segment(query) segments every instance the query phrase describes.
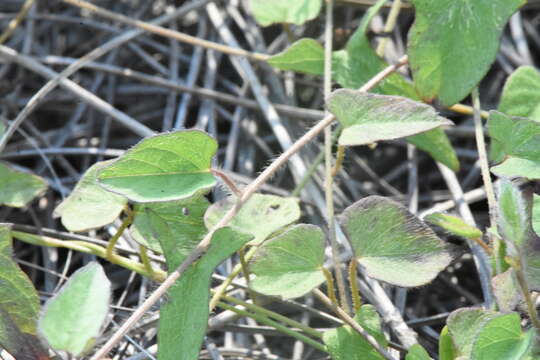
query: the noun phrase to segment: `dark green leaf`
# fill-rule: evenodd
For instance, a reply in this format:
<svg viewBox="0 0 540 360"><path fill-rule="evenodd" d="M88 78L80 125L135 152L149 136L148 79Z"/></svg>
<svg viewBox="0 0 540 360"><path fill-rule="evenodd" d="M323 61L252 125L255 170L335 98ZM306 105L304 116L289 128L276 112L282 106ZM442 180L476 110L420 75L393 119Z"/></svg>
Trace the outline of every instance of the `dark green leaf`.
<svg viewBox="0 0 540 360"><path fill-rule="evenodd" d="M369 196L357 202L346 209L341 218L341 222L360 264L364 266L368 275L374 278L388 282L395 285L408 287L413 286L419 286L429 282L451 262L452 256L447 246L429 227L400 204L386 198L377 196Z"/></svg>
<svg viewBox="0 0 540 360"><path fill-rule="evenodd" d="M41 177L28 173L13 169L5 164L0 163L0 205L8 205L6 206L21 208L36 197L42 195L45 191L47 187L47 183Z"/></svg>
<svg viewBox="0 0 540 360"><path fill-rule="evenodd" d="M447 107L464 99L485 75L495 59L499 46L499 38L508 19L525 1L521 0L502 0L480 1L458 0L412 0L416 10L415 22L409 33L408 51L409 59L415 85L421 97L429 102L438 97Z"/></svg>
<svg viewBox="0 0 540 360"><path fill-rule="evenodd" d="M111 285L102 268L97 262L92 262L76 271L57 294L47 302L39 322L39 331L53 349L67 351L76 356L81 355L91 349L99 333L108 312L111 292Z"/></svg>
<svg viewBox="0 0 540 360"><path fill-rule="evenodd" d="M157 135L143 140L128 151L111 165L104 168L98 172L98 180L107 190L124 195L131 200L138 202L145 202L168 201L185 199L199 193L203 193L215 185L216 181L211 172L211 160L217 149L217 144L215 140L204 132L196 130L186 130Z"/></svg>
<svg viewBox="0 0 540 360"><path fill-rule="evenodd" d="M275 237L268 240L259 247L250 265L250 269L257 277L251 281L251 287L256 291L266 295L277 296L284 298L294 298L302 296L324 282L325 278L321 270L324 262L325 237L323 232L315 225L299 224L289 228Z"/></svg>

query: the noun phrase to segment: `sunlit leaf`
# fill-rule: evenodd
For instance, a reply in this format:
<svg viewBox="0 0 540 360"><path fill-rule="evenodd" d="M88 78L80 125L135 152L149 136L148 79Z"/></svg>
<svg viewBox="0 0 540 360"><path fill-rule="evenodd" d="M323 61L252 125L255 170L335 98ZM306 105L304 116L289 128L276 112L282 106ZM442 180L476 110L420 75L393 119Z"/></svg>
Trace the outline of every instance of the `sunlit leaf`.
<svg viewBox="0 0 540 360"><path fill-rule="evenodd" d="M432 359L427 352L422 346L418 344L415 344L409 348L407 354L405 358L405 360L430 360Z"/></svg>
<svg viewBox="0 0 540 360"><path fill-rule="evenodd" d="M24 207L25 205L36 197L44 193L47 187L46 181L40 177L29 173L16 170L3 163L0 163L0 205L6 205L12 207Z"/></svg>
<svg viewBox="0 0 540 360"><path fill-rule="evenodd" d="M110 165L98 171L98 180L106 189L125 196L131 200L138 202L170 201L184 199L206 191L215 185L216 181L211 171L211 161L217 149L217 144L215 140L204 132L196 130L187 130L157 135L143 140L132 148Z"/></svg>
<svg viewBox="0 0 540 360"><path fill-rule="evenodd" d="M480 238L482 236L482 232L477 228L466 223L461 219L457 217L447 214L441 213L434 213L425 217L425 220L442 228L455 235L470 239Z"/></svg>
<svg viewBox="0 0 540 360"><path fill-rule="evenodd" d="M290 197L283 197L272 195L254 194L242 207L238 213L229 224L230 227L244 233L252 234L254 237L253 244L257 244L261 242L274 232L298 220L301 215L298 199ZM221 219L235 204L236 198L233 195L220 201L212 205L207 211L205 215L205 224L210 229L216 225Z"/></svg>
<svg viewBox="0 0 540 360"><path fill-rule="evenodd" d="M457 358L456 350L455 350L453 342L448 330L448 326L444 326L440 333L439 342L438 346L439 360L453 360Z"/></svg>
<svg viewBox="0 0 540 360"><path fill-rule="evenodd" d="M250 5L252 13L259 24L263 26L267 26L276 23L291 23L301 25L307 21L315 18L320 12L322 5L322 0L274 0L270 1L266 0L250 0Z"/></svg>
<svg viewBox="0 0 540 360"><path fill-rule="evenodd" d="M348 325L345 325L338 328L326 331L323 335L323 340L333 360L377 360L384 359L367 341ZM372 305L363 305L354 319L372 336L376 339L379 344L383 347L387 347L387 341L381 329L381 321L377 313Z"/></svg>
<svg viewBox="0 0 540 360"><path fill-rule="evenodd" d="M459 0L412 0L415 10L415 22L409 33L408 50L409 60L415 85L421 97L429 102L438 97L445 105L452 105L464 99L485 75L495 59L501 34L508 19L519 7L524 4L526 0L499 0L481 1Z"/></svg>
<svg viewBox="0 0 540 360"><path fill-rule="evenodd" d="M40 305L38 295L31 282L26 275L18 266L12 258L12 240L9 227L0 223L0 346L18 360L48 360L47 353L36 336L37 330L37 322Z"/></svg>
<svg viewBox="0 0 540 360"><path fill-rule="evenodd" d="M408 287L426 284L448 265L452 259L452 255L448 247L430 228L401 205L387 198L376 196L369 196L348 207L341 216L341 222L360 264L364 266L368 275L372 277L395 285Z"/></svg>
<svg viewBox="0 0 540 360"><path fill-rule="evenodd" d="M531 179L540 179L540 161L536 161L520 158L515 158L511 157L506 160L500 164L495 166L491 167L490 171L499 177L503 177L512 178L521 177Z"/></svg>
<svg viewBox="0 0 540 360"><path fill-rule="evenodd" d="M70 195L59 204L55 210L55 215L61 217L62 224L70 231L85 231L102 227L111 223L118 217L127 203L127 199L124 196L118 195L104 189L97 183L97 174L99 170L105 166L109 165L112 161L103 161L95 164L90 167L81 178Z"/></svg>
<svg viewBox="0 0 540 360"><path fill-rule="evenodd" d="M297 41L284 51L271 57L268 61L269 64L281 70L290 70L310 74L319 75L324 72L324 49L316 40L305 38Z"/></svg>
<svg viewBox="0 0 540 360"><path fill-rule="evenodd" d="M506 82L503 91L498 109L501 112L513 116L528 118L536 121L540 121L540 72L532 66L521 66L513 72Z"/></svg>
<svg viewBox="0 0 540 360"><path fill-rule="evenodd" d="M98 336L109 309L109 303L111 292L111 285L102 268L97 262L92 262L75 272L57 294L47 302L39 321L39 332L47 341L51 347L57 350L65 350L76 356L80 355L91 349Z"/></svg>
<svg viewBox="0 0 540 360"><path fill-rule="evenodd" d="M259 247L250 265L251 272L257 276L249 283L254 290L266 295L279 296L283 298L294 298L302 296L326 280L321 270L324 262L325 237L323 232L315 225L299 224L289 228L275 237L268 240Z"/></svg>
<svg viewBox="0 0 540 360"><path fill-rule="evenodd" d="M489 310L484 310L480 308L461 308L451 313L447 320L448 333L452 340L454 352L456 356L456 359L460 359L460 356L466 359L470 359L471 354L474 342L479 331L485 322L497 316L496 312Z"/></svg>
<svg viewBox="0 0 540 360"><path fill-rule="evenodd" d="M218 265L247 243L253 237L235 231L228 227L219 229L213 236L210 247L200 259L189 267L178 281L168 291L167 300L160 310L160 317L158 335L158 356L160 360L199 360L199 353L206 330L209 313L209 290L212 273ZM170 272L179 266L185 257L181 254L169 250L174 249L175 244L161 243L167 260L167 264Z"/></svg>

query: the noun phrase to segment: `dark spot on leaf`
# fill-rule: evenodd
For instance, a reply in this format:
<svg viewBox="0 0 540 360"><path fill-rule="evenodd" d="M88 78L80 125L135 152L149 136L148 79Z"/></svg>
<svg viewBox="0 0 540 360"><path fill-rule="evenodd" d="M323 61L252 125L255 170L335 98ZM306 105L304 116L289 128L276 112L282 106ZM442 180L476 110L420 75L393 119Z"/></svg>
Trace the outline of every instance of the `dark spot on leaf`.
<svg viewBox="0 0 540 360"><path fill-rule="evenodd" d="M189 209L184 207L183 209L182 207L182 214L185 216L189 215L190 211L189 213Z"/></svg>

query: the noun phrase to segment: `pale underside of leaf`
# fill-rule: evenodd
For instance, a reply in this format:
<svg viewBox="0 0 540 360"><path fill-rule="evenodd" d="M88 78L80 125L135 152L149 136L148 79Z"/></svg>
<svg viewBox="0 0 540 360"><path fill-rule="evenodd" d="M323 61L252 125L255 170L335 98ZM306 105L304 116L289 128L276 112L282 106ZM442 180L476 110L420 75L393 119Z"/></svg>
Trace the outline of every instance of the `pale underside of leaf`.
<svg viewBox="0 0 540 360"><path fill-rule="evenodd" d="M38 176L25 172L14 169L4 163L0 163L0 205L5 205L19 208L23 207L34 198L44 193L47 188L47 184L45 180Z"/></svg>
<svg viewBox="0 0 540 360"><path fill-rule="evenodd" d="M250 5L252 13L259 24L263 26L267 26L276 23L291 23L299 25L314 18L319 14L322 4L322 0L274 0L270 1L266 0L250 0Z"/></svg>

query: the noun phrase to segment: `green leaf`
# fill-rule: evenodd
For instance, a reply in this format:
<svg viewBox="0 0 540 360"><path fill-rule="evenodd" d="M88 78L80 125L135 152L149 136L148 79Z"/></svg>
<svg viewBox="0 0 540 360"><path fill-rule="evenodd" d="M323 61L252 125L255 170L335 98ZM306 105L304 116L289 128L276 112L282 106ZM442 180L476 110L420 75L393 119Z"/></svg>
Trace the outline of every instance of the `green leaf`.
<svg viewBox="0 0 540 360"><path fill-rule="evenodd" d="M532 223L533 229L536 234L540 234L540 196L535 194L533 196L533 202L532 219Z"/></svg>
<svg viewBox="0 0 540 360"><path fill-rule="evenodd" d="M439 360L453 360L457 358L457 355L454 348L453 342L448 330L448 326L444 326L440 334L438 347L439 355Z"/></svg>
<svg viewBox="0 0 540 360"><path fill-rule="evenodd" d="M505 242L508 256L519 258L525 277L530 289L536 291L540 290L540 239L533 229L532 220L533 194L531 189L520 190L517 185L503 178L497 185L498 204L497 213L497 220L499 232Z"/></svg>
<svg viewBox="0 0 540 360"><path fill-rule="evenodd" d="M207 200L201 196L197 196L184 200L167 202L136 204L134 208L134 219L133 224L130 228L131 235L137 242L154 251L159 253L163 253L159 239L164 237L168 238L167 242L175 245L174 251L187 257L203 237L207 231L203 220L203 216L209 205ZM159 221L161 226L155 224Z"/></svg>
<svg viewBox="0 0 540 360"><path fill-rule="evenodd" d="M108 310L111 291L111 285L102 268L97 262L92 262L75 272L57 294L46 303L39 322L39 332L54 349L67 351L76 356L80 355L91 349L100 332L100 328L105 320Z"/></svg>
<svg viewBox="0 0 540 360"><path fill-rule="evenodd" d="M270 1L266 0L250 0L250 4L251 10L257 22L264 27L276 23L290 23L298 25L301 25L307 21L316 18L320 11L322 6L322 0L274 0Z"/></svg>
<svg viewBox="0 0 540 360"><path fill-rule="evenodd" d="M251 287L256 291L269 296L279 296L285 299L301 297L324 282L325 278L321 269L324 262L325 236L318 226L303 224L299 224L286 229L285 231L263 243L258 249L250 264L250 270L256 277L250 283Z"/></svg>
<svg viewBox="0 0 540 360"><path fill-rule="evenodd" d="M319 75L324 73L324 49L316 40L305 38L297 41L284 51L270 57L268 63L274 67L283 70L295 71L308 74Z"/></svg>
<svg viewBox="0 0 540 360"><path fill-rule="evenodd" d="M298 220L301 215L300 209L297 198L258 194L254 194L242 207L238 213L229 224L230 227L241 232L254 235L253 244L259 244L276 231ZM214 227L221 219L235 204L236 198L231 196L220 201L210 206L205 215L205 225L210 229Z"/></svg>
<svg viewBox="0 0 540 360"><path fill-rule="evenodd" d="M491 167L490 171L494 174L499 177L505 177L510 178L521 177L531 179L540 179L540 162L526 159L518 158L513 158L511 157L506 160L500 164L495 166Z"/></svg>
<svg viewBox="0 0 540 360"><path fill-rule="evenodd" d="M97 182L97 172L105 166L109 165L113 161L103 161L95 164L90 167L81 178L70 195L59 204L55 210L55 215L61 217L62 224L70 231L86 231L102 227L111 223L119 216L127 203L127 199L123 196L104 190Z"/></svg>
<svg viewBox="0 0 540 360"><path fill-rule="evenodd" d="M423 285L429 282L451 262L452 256L447 246L429 227L400 204L387 198L376 196L370 196L360 200L346 209L341 217L341 222L360 264L364 266L368 275L374 278L399 286L409 287Z"/></svg>
<svg viewBox="0 0 540 360"><path fill-rule="evenodd" d="M459 0L411 0L417 12L415 22L409 33L408 49L409 61L417 91L424 100L430 102L437 97L448 107L464 99L485 75L496 57L501 34L508 19L519 7L524 4L526 0L501 0L481 1Z"/></svg>
<svg viewBox="0 0 540 360"><path fill-rule="evenodd" d="M415 344L409 348L406 356L405 360L430 360L432 359L427 352L422 346L418 344Z"/></svg>
<svg viewBox="0 0 540 360"><path fill-rule="evenodd" d="M4 349L15 358L25 360L47 359L45 351L36 335L36 326L40 308L39 297L30 280L12 258L12 240L9 226L0 224L0 331L0 348Z"/></svg>
<svg viewBox="0 0 540 360"><path fill-rule="evenodd" d="M480 238L482 236L482 232L474 226L469 225L459 218L448 214L440 213L434 213L425 217L425 220L446 230L452 234L455 235L470 239Z"/></svg>
<svg viewBox="0 0 540 360"><path fill-rule="evenodd" d="M521 66L510 75L505 84L498 109L501 112L513 116L528 118L536 121L540 121L540 73L533 66Z"/></svg>
<svg viewBox="0 0 540 360"><path fill-rule="evenodd" d="M208 303L209 299L209 290L212 273L217 266L247 243L253 237L235 231L227 227L216 231L212 239L210 247L200 259L189 267L178 281L169 289L166 302L161 308L158 335L158 356L160 360L195 360L199 358L199 353L206 330L209 313ZM168 244L163 243L162 247L167 260L167 264L170 272L177 268L184 261L184 256L173 251L175 244Z"/></svg>
<svg viewBox="0 0 540 360"><path fill-rule="evenodd" d="M534 329L524 333L521 328L520 317L518 313L511 313L509 314L500 314L484 323L481 330L478 333L473 344L471 360L489 360L494 359L517 360L523 359L525 355L529 353L531 346L534 341Z"/></svg>
<svg viewBox="0 0 540 360"><path fill-rule="evenodd" d="M513 311L522 299L520 288L516 278L515 272L512 268L494 276L491 281L494 295L500 311L505 312Z"/></svg>
<svg viewBox="0 0 540 360"><path fill-rule="evenodd" d="M395 139L420 133L445 125L453 125L451 121L439 116L432 107L403 97L380 95L345 89L340 89L332 93L327 101L328 110L333 113L344 128L338 140L339 144L347 146L364 145L383 140Z"/></svg>
<svg viewBox="0 0 540 360"><path fill-rule="evenodd" d="M477 334L485 322L497 316L495 312L478 308L461 308L451 313L447 320L447 326L449 335L451 336L454 347L455 359L460 359L460 355L465 359L470 359L473 346Z"/></svg>
<svg viewBox="0 0 540 360"><path fill-rule="evenodd" d="M98 172L98 181L108 190L125 196L132 201L143 202L169 201L184 199L206 191L214 186L216 181L211 172L211 160L217 149L217 144L215 140L204 132L196 130L187 130L157 135L143 140L128 151L113 163Z"/></svg>
<svg viewBox="0 0 540 360"><path fill-rule="evenodd" d="M453 148L451 143L444 131L440 127L432 130L408 137L406 140L420 149L428 153L435 160L445 165L452 170L456 172L460 170L460 164L456 153Z"/></svg>
<svg viewBox="0 0 540 360"><path fill-rule="evenodd" d="M345 325L338 328L326 331L323 335L323 340L333 360L377 360L384 359L367 341L348 325ZM382 331L380 318L372 305L363 305L360 309L358 313L354 318L370 335L374 337L381 346L386 347L387 341Z"/></svg>
<svg viewBox="0 0 540 360"><path fill-rule="evenodd" d="M0 205L4 205L19 208L23 207L34 198L43 194L47 188L47 184L45 180L38 176L28 173L13 169L6 164L0 163Z"/></svg>

